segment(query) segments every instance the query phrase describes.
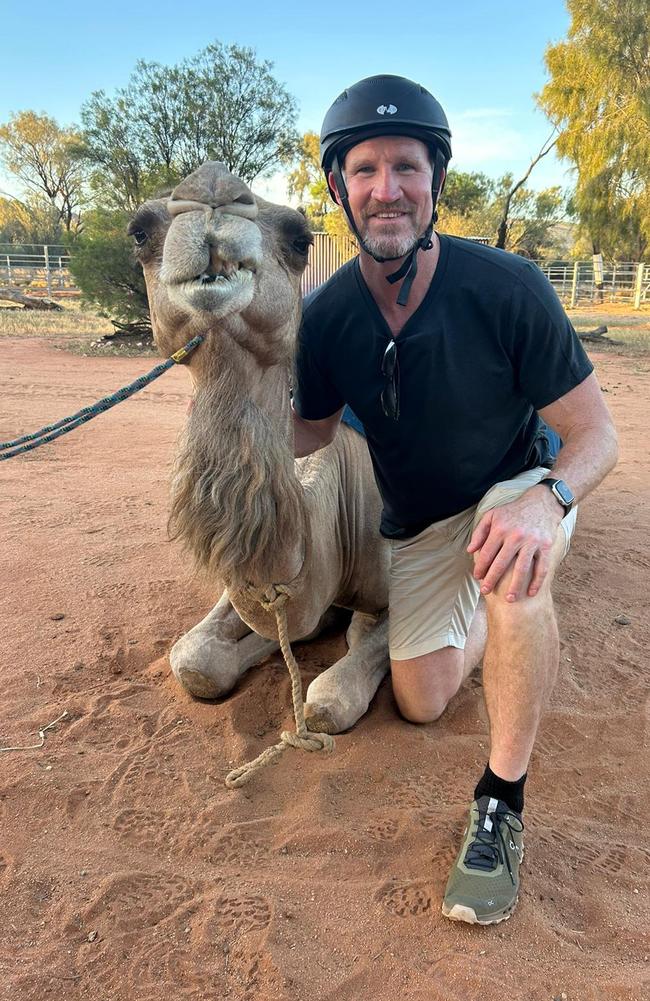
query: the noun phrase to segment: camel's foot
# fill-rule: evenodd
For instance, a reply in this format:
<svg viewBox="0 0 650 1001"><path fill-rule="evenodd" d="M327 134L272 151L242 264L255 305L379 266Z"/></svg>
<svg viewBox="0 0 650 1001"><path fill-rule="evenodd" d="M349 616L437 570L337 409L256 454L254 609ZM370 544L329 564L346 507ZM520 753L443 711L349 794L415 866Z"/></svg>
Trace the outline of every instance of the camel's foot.
<svg viewBox="0 0 650 1001"><path fill-rule="evenodd" d="M350 627L355 643L344 657L312 681L306 693L305 718L308 729L314 732L339 733L352 727L364 714L389 668L386 615L376 619L356 612L353 621L359 617L354 629Z"/></svg>
<svg viewBox="0 0 650 1001"><path fill-rule="evenodd" d="M170 662L174 675L182 686L192 695L199 698L212 699L226 696L248 669L278 649L279 642L262 638L255 633L241 620L225 595L215 608L198 624L176 642L170 653Z"/></svg>
<svg viewBox="0 0 650 1001"><path fill-rule="evenodd" d="M310 701L304 704L305 721L308 730L317 733L325 733L333 735L340 733L352 727L364 713L365 709L360 712L356 708L333 698L329 704L321 704Z"/></svg>
<svg viewBox="0 0 650 1001"><path fill-rule="evenodd" d="M279 648L277 641L267 640L252 632L241 640L230 642L209 636L192 636L193 630L176 643L170 653L170 662L174 675L182 686L193 696L206 699L220 698L228 694L247 670Z"/></svg>

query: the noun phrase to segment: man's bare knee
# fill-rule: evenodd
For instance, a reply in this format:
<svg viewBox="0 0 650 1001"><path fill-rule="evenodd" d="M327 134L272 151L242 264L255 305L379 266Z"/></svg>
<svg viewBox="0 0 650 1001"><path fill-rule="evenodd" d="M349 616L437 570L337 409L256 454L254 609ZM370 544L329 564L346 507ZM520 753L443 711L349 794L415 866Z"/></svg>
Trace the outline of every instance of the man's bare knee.
<svg viewBox="0 0 650 1001"><path fill-rule="evenodd" d="M444 712L449 702L440 702L426 706L412 706L402 704L396 695L396 700L399 711L403 718L409 722L417 724L423 724L436 721Z"/></svg>
<svg viewBox="0 0 650 1001"><path fill-rule="evenodd" d="M433 722L440 717L462 682L464 650L448 647L429 654L408 660L391 660L391 671L394 695L401 715L410 722L417 723Z"/></svg>

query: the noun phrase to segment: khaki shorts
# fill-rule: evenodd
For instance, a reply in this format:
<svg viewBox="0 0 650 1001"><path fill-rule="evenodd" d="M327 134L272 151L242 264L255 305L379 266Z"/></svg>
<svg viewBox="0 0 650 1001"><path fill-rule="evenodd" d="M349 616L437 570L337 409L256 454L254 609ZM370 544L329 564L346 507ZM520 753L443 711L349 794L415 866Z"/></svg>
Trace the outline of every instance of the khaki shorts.
<svg viewBox="0 0 650 1001"><path fill-rule="evenodd" d="M487 511L512 501L549 474L548 468L537 467L493 486L477 505L431 525L415 537L405 540L391 540L391 559L389 605L389 646L392 660L404 660L420 656L448 646L463 649L480 595L480 586L473 576L473 557L466 550L474 528ZM575 525L577 508L575 506L561 522L565 535L565 556L568 551Z"/></svg>

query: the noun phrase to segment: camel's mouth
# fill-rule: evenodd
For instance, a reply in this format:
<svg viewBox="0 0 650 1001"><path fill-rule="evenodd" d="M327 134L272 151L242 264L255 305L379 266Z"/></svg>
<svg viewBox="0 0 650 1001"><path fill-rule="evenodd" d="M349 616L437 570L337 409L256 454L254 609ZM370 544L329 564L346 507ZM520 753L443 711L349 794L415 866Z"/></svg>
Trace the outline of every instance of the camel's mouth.
<svg viewBox="0 0 650 1001"><path fill-rule="evenodd" d="M245 308L251 301L254 293L255 269L247 263L220 263L211 262L200 274L171 282L167 286L169 295L178 305L206 311L218 316Z"/></svg>
<svg viewBox="0 0 650 1001"><path fill-rule="evenodd" d="M224 264L217 269L210 267L190 281L198 283L202 286L209 285L216 283L221 284L232 281L242 271L249 272L251 275L255 273L255 269L247 266L240 262L237 264Z"/></svg>

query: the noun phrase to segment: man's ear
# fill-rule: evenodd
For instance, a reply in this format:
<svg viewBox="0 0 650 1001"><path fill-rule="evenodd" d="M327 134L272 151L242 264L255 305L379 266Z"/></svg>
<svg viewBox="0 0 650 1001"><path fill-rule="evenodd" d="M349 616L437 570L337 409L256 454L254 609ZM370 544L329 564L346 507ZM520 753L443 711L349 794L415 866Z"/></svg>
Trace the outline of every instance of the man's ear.
<svg viewBox="0 0 650 1001"><path fill-rule="evenodd" d="M446 177L446 170L447 169L443 168L441 174L441 180L437 196L438 200L439 199L444 189Z"/></svg>
<svg viewBox="0 0 650 1001"><path fill-rule="evenodd" d="M342 206L342 201L340 196L338 190L333 172L329 171L327 180L330 190L334 192L335 198L339 206Z"/></svg>

